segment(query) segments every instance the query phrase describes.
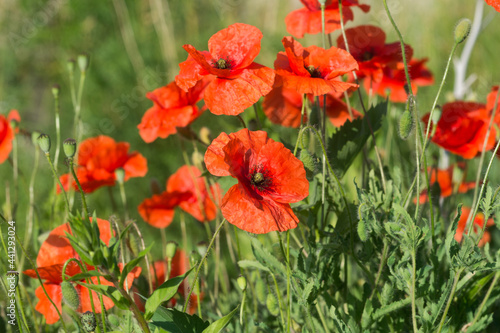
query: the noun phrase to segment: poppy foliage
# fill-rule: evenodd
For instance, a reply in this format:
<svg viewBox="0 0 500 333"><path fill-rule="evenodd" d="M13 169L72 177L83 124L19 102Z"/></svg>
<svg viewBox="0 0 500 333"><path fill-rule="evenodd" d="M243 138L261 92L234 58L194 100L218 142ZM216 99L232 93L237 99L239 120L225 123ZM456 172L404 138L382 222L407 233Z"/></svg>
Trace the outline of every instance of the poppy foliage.
<svg viewBox="0 0 500 333"><path fill-rule="evenodd" d="M0 115L0 164L4 162L8 157L12 149L12 142L14 138L15 132L10 123L13 121L19 122L20 118L19 114L17 110L11 110L7 117Z"/></svg>
<svg viewBox="0 0 500 333"><path fill-rule="evenodd" d="M269 138L265 131L250 131L246 128L229 135L223 132L210 144L205 155L205 161L208 171L216 176L231 176L237 179L238 183L229 189L222 199L221 210L227 221L248 232L259 234L275 231L284 231L296 227L299 221L288 203L298 202L308 196L309 186L303 165L284 145Z"/></svg>
<svg viewBox="0 0 500 333"><path fill-rule="evenodd" d="M220 188L218 184L211 186L209 194L203 177L201 177L201 171L194 166L181 166L168 180L166 186L166 191L160 194L156 194L151 197L146 199L139 205L138 210L143 219L151 225L157 228L166 228L172 221L174 216L175 208L179 207L199 221L204 222L212 220L216 217L217 207L214 201L221 197Z"/></svg>
<svg viewBox="0 0 500 333"><path fill-rule="evenodd" d="M77 163L76 174L84 192L90 193L103 186L113 186L116 181L115 171L121 167L125 173L125 181L134 177L143 177L147 172L147 161L140 153L136 152L129 153L129 143L125 142L116 142L113 138L102 135L84 140L79 147ZM60 179L65 190L69 190L70 173L61 176ZM73 187L78 190L77 183L73 180Z"/></svg>
<svg viewBox="0 0 500 333"><path fill-rule="evenodd" d="M51 231L48 237L42 244L38 253L36 261L37 269L41 279L46 281L42 284L48 295L55 304L60 312L62 308L62 294L61 283L64 281L62 277L64 264L71 258L79 258L77 252L74 250L66 236L66 233L72 234L68 222L57 227ZM35 290L35 294L39 301L34 309L44 315L47 324L54 324L59 320L59 316L56 310L44 292L41 285ZM92 311L89 289L76 284L74 286L78 293L80 306L76 311L81 312ZM97 221L91 223L97 223L100 233L100 238L104 243L108 244L112 236L112 232L108 221L97 218ZM65 274L69 277L73 276L82 272L79 266L76 262L72 261L66 267ZM136 267L127 275L127 282L130 287L134 279L138 277L141 271L140 267ZM112 286L112 283L101 277L90 277L91 283ZM98 296L95 292L91 292L95 310L99 314L101 311L101 304ZM105 309L109 309L113 307L115 303L109 298L103 295L103 302ZM24 274L36 279L37 275L34 269L24 270ZM86 265L87 270L94 270L94 267Z"/></svg>
<svg viewBox="0 0 500 333"><path fill-rule="evenodd" d="M180 71L175 80L178 86L185 91L192 87L199 81L206 77L212 80L208 85L204 93L204 100L206 105L211 112L218 115L238 115L259 100L263 96L270 92L272 88L275 74L272 69L253 62L260 51L260 42L263 36L259 29L248 24L236 23L218 32L209 39L208 44L209 51L198 51L191 45L184 45L184 49L189 53L188 59L180 64Z"/></svg>

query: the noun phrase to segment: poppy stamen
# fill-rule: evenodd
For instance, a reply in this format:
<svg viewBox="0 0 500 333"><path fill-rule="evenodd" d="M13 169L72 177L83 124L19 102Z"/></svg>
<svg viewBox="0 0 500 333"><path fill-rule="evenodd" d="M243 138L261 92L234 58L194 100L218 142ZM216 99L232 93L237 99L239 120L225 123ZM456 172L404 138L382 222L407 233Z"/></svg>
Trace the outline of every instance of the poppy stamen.
<svg viewBox="0 0 500 333"><path fill-rule="evenodd" d="M226 59L220 58L214 63L214 67L218 69L230 69L231 67L230 61Z"/></svg>
<svg viewBox="0 0 500 333"><path fill-rule="evenodd" d="M364 52L362 56L362 60L365 61L371 60L374 56L375 55L371 52L369 51L365 51L367 52Z"/></svg>
<svg viewBox="0 0 500 333"><path fill-rule="evenodd" d="M308 65L310 66L305 66L305 69L310 73L311 77L316 78L320 78L322 77L321 72L319 68L320 67L315 67L312 65Z"/></svg>

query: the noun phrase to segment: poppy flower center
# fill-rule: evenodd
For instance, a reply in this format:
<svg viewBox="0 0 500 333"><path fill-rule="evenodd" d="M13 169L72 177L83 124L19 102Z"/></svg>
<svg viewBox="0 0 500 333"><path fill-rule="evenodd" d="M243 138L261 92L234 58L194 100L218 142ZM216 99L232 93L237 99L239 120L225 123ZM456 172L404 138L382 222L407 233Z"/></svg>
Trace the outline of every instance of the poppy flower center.
<svg viewBox="0 0 500 333"><path fill-rule="evenodd" d="M316 78L322 78L321 73L319 69L319 67L314 67L313 65L310 65L305 67L305 69L310 73L311 77Z"/></svg>
<svg viewBox="0 0 500 333"><path fill-rule="evenodd" d="M255 169L250 172L250 182L252 186L256 189L260 191L264 191L265 190L270 186L272 182L270 177L268 177L267 172L264 170L255 170Z"/></svg>
<svg viewBox="0 0 500 333"><path fill-rule="evenodd" d="M226 59L220 58L214 63L214 67L218 69L229 69L231 68L230 61Z"/></svg>
<svg viewBox="0 0 500 333"><path fill-rule="evenodd" d="M367 61L372 59L374 55L372 52L368 51L367 51L363 53L362 58L363 61Z"/></svg>

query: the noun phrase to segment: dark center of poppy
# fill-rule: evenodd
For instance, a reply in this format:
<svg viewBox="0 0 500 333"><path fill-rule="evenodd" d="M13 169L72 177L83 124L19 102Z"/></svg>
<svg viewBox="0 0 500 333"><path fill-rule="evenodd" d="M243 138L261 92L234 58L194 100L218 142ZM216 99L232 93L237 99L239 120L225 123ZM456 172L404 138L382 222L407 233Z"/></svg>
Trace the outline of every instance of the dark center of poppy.
<svg viewBox="0 0 500 333"><path fill-rule="evenodd" d="M363 53L362 58L363 61L367 61L372 59L374 55L373 54L372 52L368 51L367 51Z"/></svg>
<svg viewBox="0 0 500 333"><path fill-rule="evenodd" d="M310 73L311 77L316 78L321 78L321 73L319 69L319 67L315 67L312 65L310 65L304 68Z"/></svg>
<svg viewBox="0 0 500 333"><path fill-rule="evenodd" d="M220 59L215 62L214 67L218 69L229 69L230 67L229 61L225 59L220 58Z"/></svg>
<svg viewBox="0 0 500 333"><path fill-rule="evenodd" d="M266 191L271 186L272 182L271 178L266 171L267 170L262 170L262 168L254 168L250 173L250 182L252 186L260 192L261 191Z"/></svg>
<svg viewBox="0 0 500 333"><path fill-rule="evenodd" d="M257 186L261 184L265 181L264 176L262 173L258 172L252 176L252 183Z"/></svg>

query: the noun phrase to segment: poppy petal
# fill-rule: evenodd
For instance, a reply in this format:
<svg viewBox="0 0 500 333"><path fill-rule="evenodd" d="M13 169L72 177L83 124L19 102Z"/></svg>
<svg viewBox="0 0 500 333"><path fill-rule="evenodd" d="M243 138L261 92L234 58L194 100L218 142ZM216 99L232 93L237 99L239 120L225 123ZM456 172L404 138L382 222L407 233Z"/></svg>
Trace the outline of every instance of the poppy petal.
<svg viewBox="0 0 500 333"><path fill-rule="evenodd" d="M35 308L39 312L45 317L46 323L50 325L56 323L60 318L56 309L44 292L42 286L39 286L35 291L35 295L39 300ZM43 285L47 293L50 298L54 303L59 311L62 312L62 293L60 284L48 283L44 283Z"/></svg>

